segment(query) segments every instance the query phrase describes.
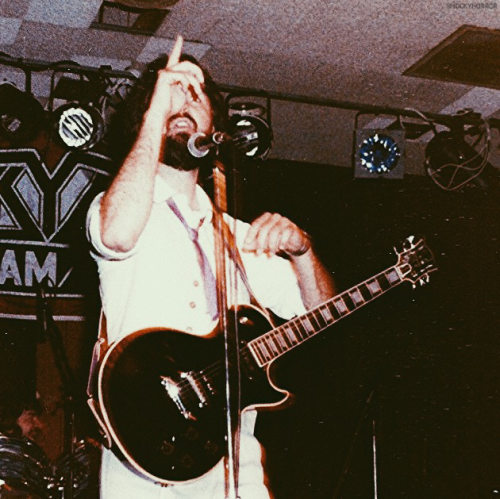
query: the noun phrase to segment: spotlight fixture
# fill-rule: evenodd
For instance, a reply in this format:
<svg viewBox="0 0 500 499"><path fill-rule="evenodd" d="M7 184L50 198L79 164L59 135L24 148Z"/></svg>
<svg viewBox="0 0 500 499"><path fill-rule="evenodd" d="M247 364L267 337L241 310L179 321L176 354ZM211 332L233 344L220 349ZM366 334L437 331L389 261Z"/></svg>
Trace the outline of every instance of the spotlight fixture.
<svg viewBox="0 0 500 499"><path fill-rule="evenodd" d="M355 158L355 178L379 178L392 179L403 178L404 172L403 158L404 148L404 130L389 130L361 129L356 131Z"/></svg>
<svg viewBox="0 0 500 499"><path fill-rule="evenodd" d="M436 184L444 190L456 190L464 186L480 175L486 167L493 168L488 161L491 144L490 130L486 121L481 129L471 129L467 131L462 129L438 132L429 142L425 151L425 164L428 175Z"/></svg>
<svg viewBox="0 0 500 499"><path fill-rule="evenodd" d="M272 141L272 133L269 121L265 118L266 110L262 105L250 102L235 102L229 105L229 118L228 131L235 149L250 159L265 159L270 152Z"/></svg>
<svg viewBox="0 0 500 499"><path fill-rule="evenodd" d="M88 104L76 103L68 103L61 106L56 110L54 119L57 134L59 138L66 147L73 149L87 150L93 147L103 138L104 132L104 122L102 116L96 108Z"/></svg>
<svg viewBox="0 0 500 499"><path fill-rule="evenodd" d="M5 82L0 84L0 135L6 139L14 146L18 146L33 140L44 127L45 119L45 112L41 103L32 96L9 83Z"/></svg>

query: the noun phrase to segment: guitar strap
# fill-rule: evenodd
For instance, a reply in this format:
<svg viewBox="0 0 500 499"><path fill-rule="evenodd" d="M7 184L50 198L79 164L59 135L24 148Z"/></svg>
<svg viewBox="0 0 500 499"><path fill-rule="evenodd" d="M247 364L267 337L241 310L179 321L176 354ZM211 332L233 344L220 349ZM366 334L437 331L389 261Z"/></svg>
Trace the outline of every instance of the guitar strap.
<svg viewBox="0 0 500 499"><path fill-rule="evenodd" d="M235 241L235 237L228 224L220 212L216 216L220 216L222 229L223 229L225 244L231 258L236 266L238 272L250 296L250 303L260 310L271 324L275 327L274 321L266 308L263 307L253 292L239 251Z"/></svg>
<svg viewBox="0 0 500 499"><path fill-rule="evenodd" d="M98 389L98 377L99 367L104 355L108 348L107 325L106 316L101 308L98 338L94 346L92 355L89 378L87 386L88 404L99 425L99 430L103 439L103 444L109 449L112 445L112 438L103 419L99 404L97 397Z"/></svg>

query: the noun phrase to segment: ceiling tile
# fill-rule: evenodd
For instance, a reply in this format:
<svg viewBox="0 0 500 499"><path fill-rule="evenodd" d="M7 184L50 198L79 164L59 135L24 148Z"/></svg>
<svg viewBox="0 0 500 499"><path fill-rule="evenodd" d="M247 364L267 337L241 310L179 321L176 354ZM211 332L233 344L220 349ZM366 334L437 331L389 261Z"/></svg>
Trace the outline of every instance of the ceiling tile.
<svg viewBox="0 0 500 499"><path fill-rule="evenodd" d="M0 0L0 16L12 17L23 18L27 11L30 3L26 0Z"/></svg>
<svg viewBox="0 0 500 499"><path fill-rule="evenodd" d="M8 51L9 55L51 61L69 59L76 54L93 57L129 60L134 60L141 51L148 38L141 36L137 36L121 33L91 29L85 29L71 28L40 23L24 22L19 32L16 44Z"/></svg>
<svg viewBox="0 0 500 499"><path fill-rule="evenodd" d="M500 90L496 90L482 87L476 87L471 90L461 97L444 108L440 112L443 114L454 114L465 109L472 109L476 112L481 113L483 117L488 117L492 115L500 109Z"/></svg>
<svg viewBox="0 0 500 499"><path fill-rule="evenodd" d="M110 58L95 56L90 56L75 54L70 59L84 66L92 67L97 68L103 66L110 66L114 70L127 70L131 66L132 60L126 60Z"/></svg>
<svg viewBox="0 0 500 499"><path fill-rule="evenodd" d="M97 15L101 4L101 0L31 0L30 5L24 20L39 22L71 27L88 27Z"/></svg>
<svg viewBox="0 0 500 499"><path fill-rule="evenodd" d="M18 19L4 17L0 17L0 44L10 45L14 43L21 25L21 21Z"/></svg>
<svg viewBox="0 0 500 499"><path fill-rule="evenodd" d="M175 41L174 39L154 38L150 38L147 42L144 48L137 58L138 61L144 63L148 63L157 57L162 54L169 53L172 49ZM192 42L184 40L183 47L183 53L191 55L200 60L210 48L210 45L196 42Z"/></svg>

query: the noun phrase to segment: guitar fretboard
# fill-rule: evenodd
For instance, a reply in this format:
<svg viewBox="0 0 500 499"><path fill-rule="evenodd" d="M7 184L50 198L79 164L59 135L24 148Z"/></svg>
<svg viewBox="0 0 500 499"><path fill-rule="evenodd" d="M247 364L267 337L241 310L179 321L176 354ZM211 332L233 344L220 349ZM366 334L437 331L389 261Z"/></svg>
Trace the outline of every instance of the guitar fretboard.
<svg viewBox="0 0 500 499"><path fill-rule="evenodd" d="M404 280L400 267L396 265L355 286L325 302L303 315L295 318L288 322L251 341L247 345L258 363L262 367L348 315L399 284Z"/></svg>

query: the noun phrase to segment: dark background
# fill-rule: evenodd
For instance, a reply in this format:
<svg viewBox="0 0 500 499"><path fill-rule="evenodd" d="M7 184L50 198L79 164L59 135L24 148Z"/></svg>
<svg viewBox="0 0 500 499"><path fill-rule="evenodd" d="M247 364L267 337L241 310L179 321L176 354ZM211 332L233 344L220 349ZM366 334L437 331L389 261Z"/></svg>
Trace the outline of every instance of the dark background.
<svg viewBox="0 0 500 499"><path fill-rule="evenodd" d="M275 362L276 384L293 392L295 404L287 409L260 413L256 432L265 447L270 484L276 499L369 498L374 496L372 436L375 428L377 460L378 498L493 498L500 487L500 381L498 325L498 285L500 266L498 259L499 185L493 171L486 170L477 182L457 192L444 192L428 178L407 176L402 180L354 179L352 169L270 160L242 167L240 201L242 219L251 220L264 211L281 212L310 233L325 264L334 274L339 293L396 264L393 247L412 234L424 235L440 270L431 274L430 284L413 290L409 283L402 284ZM45 403L59 409L45 412L48 426L44 448L52 459L62 451L63 420L60 383L48 341L38 344L37 367L38 388ZM84 387L96 328L70 323L60 325L70 361ZM3 365L2 375L12 374L19 383L23 376L31 390L34 377L34 349L18 345L6 331L0 344L11 366ZM96 432L86 413L80 435ZM23 333L23 338L34 329L34 323ZM6 385L12 384L11 378L5 377Z"/></svg>
<svg viewBox="0 0 500 499"><path fill-rule="evenodd" d="M351 170L326 166L274 161L245 166L242 176L242 216L249 220L266 210L280 212L311 233L324 262L333 273L340 292L397 263L393 248L411 234L424 235L439 267L428 285L414 289L406 282L275 362L277 384L295 393L295 404L290 408L259 415L257 433L265 447L271 485L276 498L373 498L374 479L372 435L375 427L379 497L423 498L495 498L500 487L499 348L498 329L499 230L498 181L492 171L485 171L480 181L454 193L441 190L428 177L406 177L402 180L354 179Z"/></svg>

